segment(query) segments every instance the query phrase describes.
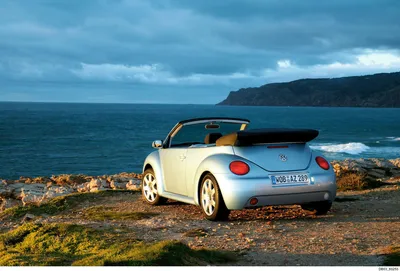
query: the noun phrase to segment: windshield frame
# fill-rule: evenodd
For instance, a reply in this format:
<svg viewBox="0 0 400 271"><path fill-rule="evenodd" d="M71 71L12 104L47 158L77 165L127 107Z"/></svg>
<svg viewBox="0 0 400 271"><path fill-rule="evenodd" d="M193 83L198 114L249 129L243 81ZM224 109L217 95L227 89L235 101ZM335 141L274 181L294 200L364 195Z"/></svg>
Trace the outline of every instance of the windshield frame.
<svg viewBox="0 0 400 271"><path fill-rule="evenodd" d="M211 122L228 123L232 123L241 124L240 130L245 130L251 121L247 120L248 119L235 118L213 117L209 117L211 118L198 118L180 121L172 128L163 142L163 147L161 147L165 149L167 148L171 148L171 138L175 136L181 129L182 127L190 125L205 123Z"/></svg>

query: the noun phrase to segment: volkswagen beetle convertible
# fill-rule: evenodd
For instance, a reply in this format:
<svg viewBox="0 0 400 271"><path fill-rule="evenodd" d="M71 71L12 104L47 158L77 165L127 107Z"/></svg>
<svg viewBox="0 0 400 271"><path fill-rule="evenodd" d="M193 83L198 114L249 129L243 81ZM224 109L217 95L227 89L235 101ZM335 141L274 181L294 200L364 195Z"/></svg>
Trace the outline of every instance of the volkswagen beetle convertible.
<svg viewBox="0 0 400 271"><path fill-rule="evenodd" d="M328 161L319 153L310 149L307 143L318 136L318 131L309 129L246 129L251 121L245 119L213 117L184 120L177 123L163 141L157 140L152 143L153 147L159 149L147 155L143 168L142 193L144 198L149 204L156 205L171 199L201 206L206 218L210 220L223 220L228 218L230 210L276 205L299 204L306 210L315 210L316 214L326 214L330 209L336 195L336 181L334 172Z"/></svg>

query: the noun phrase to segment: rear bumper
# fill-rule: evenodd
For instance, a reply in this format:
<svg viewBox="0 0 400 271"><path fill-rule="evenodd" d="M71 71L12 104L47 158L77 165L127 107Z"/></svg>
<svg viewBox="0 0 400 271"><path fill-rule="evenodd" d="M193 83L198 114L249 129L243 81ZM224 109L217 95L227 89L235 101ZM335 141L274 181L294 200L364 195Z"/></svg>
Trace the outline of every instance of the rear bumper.
<svg viewBox="0 0 400 271"><path fill-rule="evenodd" d="M269 175L253 177L249 176L238 176L231 174L215 174L218 183L227 208L231 210L258 207L272 205L299 204L321 201L334 201L336 194L336 179L335 174L331 171L321 174L313 174L309 173L311 180L310 184L293 185L284 185L279 186L273 185ZM257 198L259 202L255 205L250 205L250 199Z"/></svg>

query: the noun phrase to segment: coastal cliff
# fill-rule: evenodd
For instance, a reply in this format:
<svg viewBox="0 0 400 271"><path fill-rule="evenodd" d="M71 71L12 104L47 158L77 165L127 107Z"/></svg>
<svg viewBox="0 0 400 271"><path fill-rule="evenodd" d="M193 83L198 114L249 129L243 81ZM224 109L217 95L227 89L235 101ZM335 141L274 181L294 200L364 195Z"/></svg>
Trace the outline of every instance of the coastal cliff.
<svg viewBox="0 0 400 271"><path fill-rule="evenodd" d="M400 107L400 71L393 73L385 73L370 75L336 78L314 79L304 79L282 83L274 83L252 88L243 88L237 91L230 92L227 98L217 105L267 106L314 106L337 107Z"/></svg>

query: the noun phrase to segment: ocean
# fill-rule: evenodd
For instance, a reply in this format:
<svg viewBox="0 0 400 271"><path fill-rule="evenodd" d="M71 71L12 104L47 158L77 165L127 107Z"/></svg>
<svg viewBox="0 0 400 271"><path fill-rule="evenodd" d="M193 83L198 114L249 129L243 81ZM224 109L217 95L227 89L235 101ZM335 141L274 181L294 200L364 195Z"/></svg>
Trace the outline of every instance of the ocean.
<svg viewBox="0 0 400 271"><path fill-rule="evenodd" d="M169 130L180 120L190 118L215 116L247 118L251 120L250 128L284 127L293 128L312 128L320 131L319 137L309 143L312 148L323 151L328 159L365 158L371 157L382 158L400 158L400 109L380 108L331 108L309 107L249 107L202 105L129 104L28 103L0 102L0 179L16 179L22 176L48 176L66 173L95 175L112 174L122 172L140 172L145 157L152 151L151 142L157 139L164 139Z"/></svg>

